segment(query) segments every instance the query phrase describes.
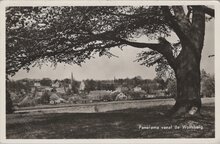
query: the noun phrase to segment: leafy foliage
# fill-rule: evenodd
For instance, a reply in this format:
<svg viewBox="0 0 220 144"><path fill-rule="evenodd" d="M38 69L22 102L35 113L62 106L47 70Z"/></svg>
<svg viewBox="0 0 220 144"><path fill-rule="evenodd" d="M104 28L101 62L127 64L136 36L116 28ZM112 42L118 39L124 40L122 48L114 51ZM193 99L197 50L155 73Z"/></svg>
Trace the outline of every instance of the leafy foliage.
<svg viewBox="0 0 220 144"><path fill-rule="evenodd" d="M44 79L40 80L40 84L43 86L51 86L52 82L52 80L48 78L42 78Z"/></svg>
<svg viewBox="0 0 220 144"><path fill-rule="evenodd" d="M31 85L30 87L31 83L32 82L27 81L27 83L25 80L11 81L8 80L6 83L7 88L9 91L16 92L21 92L22 88L25 92L27 92L31 90Z"/></svg>
<svg viewBox="0 0 220 144"><path fill-rule="evenodd" d="M143 51L137 55L137 59L134 61L139 62L141 63L139 64L149 67L155 65L156 65L155 70L157 72L157 76L161 78L171 78L171 79L175 78L175 75L173 69L172 69L167 61L167 59L160 53L156 51L150 50L148 51ZM173 48L172 50L174 57L177 57L182 49L180 43L178 42L179 43L174 43L172 48Z"/></svg>
<svg viewBox="0 0 220 144"><path fill-rule="evenodd" d="M34 66L36 65L41 66L42 63L49 62L55 65L58 63L64 62L70 64L77 64L79 65L87 59L92 58L95 53L99 53L100 56L105 55L110 57L113 56L109 51L110 47L123 46L126 44L119 40L124 39L130 40L145 35L152 39L169 35L169 29L160 8L155 6L149 7L145 6L135 7L130 6L112 7L94 7L89 7L8 7L6 11L6 32L7 38L6 40L7 74L12 75L21 68L29 70L30 66Z"/></svg>
<svg viewBox="0 0 220 144"><path fill-rule="evenodd" d="M177 94L177 86L176 79L169 79L168 78L167 83L168 95L169 93L172 97L176 98Z"/></svg>

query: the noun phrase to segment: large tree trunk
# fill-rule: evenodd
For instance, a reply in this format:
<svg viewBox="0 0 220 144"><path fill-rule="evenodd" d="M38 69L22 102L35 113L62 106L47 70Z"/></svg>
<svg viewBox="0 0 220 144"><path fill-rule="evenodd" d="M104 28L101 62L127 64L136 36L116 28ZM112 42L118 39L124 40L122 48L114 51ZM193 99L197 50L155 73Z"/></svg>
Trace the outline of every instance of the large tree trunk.
<svg viewBox="0 0 220 144"><path fill-rule="evenodd" d="M174 69L177 81L177 93L176 102L174 106L171 110L170 114L174 116L183 116L187 115L189 116L200 115L201 102L200 93L200 67L201 55L203 47L205 31L205 13L201 9L201 7L197 6L192 6L193 8L192 19L191 23L184 15L180 15L181 13L178 8L175 7L174 9L179 19L178 25L175 26L179 27L176 30L181 41L182 49L180 53L176 59L176 65L172 68Z"/></svg>
<svg viewBox="0 0 220 144"><path fill-rule="evenodd" d="M174 69L177 81L177 93L176 102L170 113L173 116L181 116L200 115L201 102L200 91L200 69L201 51L197 48L193 47L193 45L186 44L183 49L184 49L181 53L179 57L177 63L178 61L177 67Z"/></svg>

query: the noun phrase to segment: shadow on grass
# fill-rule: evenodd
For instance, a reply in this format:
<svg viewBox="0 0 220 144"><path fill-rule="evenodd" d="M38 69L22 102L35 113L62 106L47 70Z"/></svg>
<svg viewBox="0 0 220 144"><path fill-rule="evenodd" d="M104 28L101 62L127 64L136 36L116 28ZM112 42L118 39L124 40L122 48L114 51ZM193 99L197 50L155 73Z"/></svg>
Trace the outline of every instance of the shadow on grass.
<svg viewBox="0 0 220 144"><path fill-rule="evenodd" d="M122 110L104 113L64 113L42 114L33 115L29 114L16 114L7 116L6 133L7 139L59 139L67 138L65 139L82 138L210 138L214 137L215 132L214 127L214 106L204 106L202 109L202 114L205 115L201 118L189 118L185 119L183 118L173 119L164 117L160 113L165 113L171 106L164 106L140 109L132 109Z"/></svg>

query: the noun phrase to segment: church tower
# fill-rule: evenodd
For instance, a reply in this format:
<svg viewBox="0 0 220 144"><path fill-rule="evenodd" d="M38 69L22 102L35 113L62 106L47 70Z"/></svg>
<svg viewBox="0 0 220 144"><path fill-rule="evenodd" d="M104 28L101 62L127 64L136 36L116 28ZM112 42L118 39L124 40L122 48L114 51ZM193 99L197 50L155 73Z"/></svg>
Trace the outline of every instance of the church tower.
<svg viewBox="0 0 220 144"><path fill-rule="evenodd" d="M69 85L69 89L71 89L72 91L73 87L73 73L71 71L71 83Z"/></svg>
<svg viewBox="0 0 220 144"><path fill-rule="evenodd" d="M73 83L73 73L71 71L71 86Z"/></svg>

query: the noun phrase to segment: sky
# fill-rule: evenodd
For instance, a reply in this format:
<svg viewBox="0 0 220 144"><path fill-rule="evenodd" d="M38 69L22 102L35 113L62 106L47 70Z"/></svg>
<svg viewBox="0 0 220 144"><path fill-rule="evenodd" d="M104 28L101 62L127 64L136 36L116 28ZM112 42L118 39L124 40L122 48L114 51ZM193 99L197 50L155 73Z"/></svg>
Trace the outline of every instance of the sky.
<svg viewBox="0 0 220 144"><path fill-rule="evenodd" d="M111 51L114 54L118 56L118 58L116 57L109 58L105 56L101 57L97 56L93 59L87 60L85 64L84 62L81 67L77 65L70 65L62 63L58 64L56 68L48 66L47 67L45 63L41 68L41 69L37 67L31 68L29 72L25 70L21 70L16 73L11 79L17 80L25 78L38 79L45 78L49 78L54 80L57 79L71 78L71 72L73 73L73 77L77 80L93 79L98 80L110 80L116 78L132 78L136 76L140 76L144 79L153 79L156 75L155 66L149 68L145 66L140 65L140 63L134 62L138 53L147 49L139 49L128 46L126 46L123 51L117 48L112 48ZM214 74L214 57L209 58L208 56L214 54L214 20L210 20L212 21L206 23L206 27L204 47L202 52L201 69L205 69L205 71L211 74ZM177 40L174 36L167 39L171 42ZM138 40L139 42L146 40L142 38Z"/></svg>

